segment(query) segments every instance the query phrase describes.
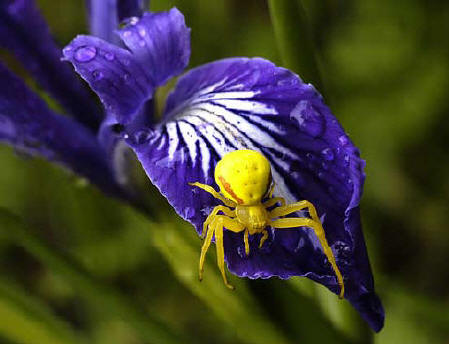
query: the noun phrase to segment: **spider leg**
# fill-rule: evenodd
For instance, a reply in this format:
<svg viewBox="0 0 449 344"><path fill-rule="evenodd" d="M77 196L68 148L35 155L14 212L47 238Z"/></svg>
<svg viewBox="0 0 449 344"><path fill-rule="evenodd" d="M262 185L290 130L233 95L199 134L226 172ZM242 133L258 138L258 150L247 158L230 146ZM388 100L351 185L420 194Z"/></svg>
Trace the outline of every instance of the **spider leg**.
<svg viewBox="0 0 449 344"><path fill-rule="evenodd" d="M265 228L262 232L263 234L260 241L259 246L259 248L261 248L266 240L267 240L268 236L268 232Z"/></svg>
<svg viewBox="0 0 449 344"><path fill-rule="evenodd" d="M231 207L236 207L236 206L235 202L232 201L227 199L218 192L211 186L209 185L203 184L196 182L192 183L188 183L189 185L198 187L211 194L216 198L222 201L226 206Z"/></svg>
<svg viewBox="0 0 449 344"><path fill-rule="evenodd" d="M228 283L224 267L224 256L223 233L223 227L225 227L229 230L236 232L240 232L246 229L244 225L235 220L222 215L217 215L216 218L214 229L216 242L217 258L217 264L222 275L224 283L229 289L234 289L234 287Z"/></svg>
<svg viewBox="0 0 449 344"><path fill-rule="evenodd" d="M244 238L245 250L246 256L248 256L250 252L249 242L248 237L248 229L246 229L244 233Z"/></svg>
<svg viewBox="0 0 449 344"><path fill-rule="evenodd" d="M301 210L307 208L313 220L317 222L321 222L318 216L315 208L312 203L306 200L303 200L298 202L286 205L284 204L281 206L274 209L270 212L270 216L271 218L275 218L287 215Z"/></svg>
<svg viewBox="0 0 449 344"><path fill-rule="evenodd" d="M328 244L326 239L324 230L321 223L308 218L283 218L272 221L270 225L275 228L286 228L305 227L309 227L313 229L320 242L324 252L334 271L337 278L338 283L340 287L340 293L338 297L343 298L344 294L344 284L342 275L336 263L336 261L332 251Z"/></svg>
<svg viewBox="0 0 449 344"><path fill-rule="evenodd" d="M205 221L203 225L203 229L201 234L201 238L204 238L206 235L207 229L209 225L213 220L218 213L220 211L221 211L226 215L232 218L236 217L235 216L235 210L232 210L222 205L214 207L214 208Z"/></svg>
<svg viewBox="0 0 449 344"><path fill-rule="evenodd" d="M205 258L207 251L211 243L215 228L216 219L213 219L212 223L210 226L209 230L207 231L207 235L202 247L201 252L199 263L199 280L201 281L203 277L204 266Z"/></svg>
<svg viewBox="0 0 449 344"><path fill-rule="evenodd" d="M273 197L275 198L271 198L263 203L263 206L266 208L268 208L275 205L277 202L281 203L281 206L285 206L286 204L285 199L281 197Z"/></svg>

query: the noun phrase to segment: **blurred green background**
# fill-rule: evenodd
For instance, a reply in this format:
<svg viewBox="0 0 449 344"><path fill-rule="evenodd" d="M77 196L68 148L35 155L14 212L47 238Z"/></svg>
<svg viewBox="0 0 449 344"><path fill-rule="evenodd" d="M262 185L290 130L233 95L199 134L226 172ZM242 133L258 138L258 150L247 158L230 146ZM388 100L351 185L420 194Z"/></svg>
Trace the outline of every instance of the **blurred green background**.
<svg viewBox="0 0 449 344"><path fill-rule="evenodd" d="M449 114L448 90L449 78L449 2L443 1L408 0L404 1L369 0L361 1L309 0L304 3L324 82L327 101L367 161L365 191L362 203L363 225L378 291L386 310L385 328L377 336L372 334L348 305L323 288L304 279L251 281L230 277L237 288L235 292L226 291L216 270L214 253L209 253L204 282L197 282L197 265L201 242L190 225L181 221L154 189L147 185L148 195L164 215L164 224L155 224L134 210L106 197L74 176L46 161L26 158L9 147L0 146L0 208L0 237L0 343L106 343L111 344L178 343L449 343ZM187 23L192 29L192 54L190 67L224 57L237 56L263 56L282 66L267 2L259 0L200 0L160 1L152 0L151 10L165 10L175 5L185 14ZM64 46L77 34L87 32L84 4L81 0L38 0L39 4L58 42ZM1 55L12 69L26 78L26 73L6 55ZM162 99L168 88L163 88L157 96Z"/></svg>

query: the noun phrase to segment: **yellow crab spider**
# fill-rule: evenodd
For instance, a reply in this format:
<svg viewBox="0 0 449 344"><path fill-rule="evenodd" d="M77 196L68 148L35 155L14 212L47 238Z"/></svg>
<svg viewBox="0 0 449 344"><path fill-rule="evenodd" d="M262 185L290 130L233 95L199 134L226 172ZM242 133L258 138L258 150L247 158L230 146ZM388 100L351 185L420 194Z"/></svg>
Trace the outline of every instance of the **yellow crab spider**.
<svg viewBox="0 0 449 344"><path fill-rule="evenodd" d="M344 284L342 275L337 265L332 251L327 242L324 230L315 208L311 203L305 200L286 205L285 199L278 197L272 197L274 186L272 180L270 162L261 154L252 150L236 150L225 155L217 164L215 170L215 180L220 189L219 193L210 185L201 184L197 182L189 184L200 188L222 201L224 205L219 205L214 208L203 224L202 236L205 240L201 252L199 264L199 279L202 279L206 254L214 235L217 254L217 263L225 285L232 290L233 286L228 283L224 267L223 228L235 232L244 232L245 253L249 256L249 245L248 236L258 233L263 233L259 245L260 249L268 237L267 226L277 229L304 227L313 229L323 248L324 252L334 271L340 288L339 298L344 297ZM283 218L283 216L302 210L307 209L311 218ZM282 205L271 210L267 210L278 203ZM261 200L268 196L268 200L263 202Z"/></svg>

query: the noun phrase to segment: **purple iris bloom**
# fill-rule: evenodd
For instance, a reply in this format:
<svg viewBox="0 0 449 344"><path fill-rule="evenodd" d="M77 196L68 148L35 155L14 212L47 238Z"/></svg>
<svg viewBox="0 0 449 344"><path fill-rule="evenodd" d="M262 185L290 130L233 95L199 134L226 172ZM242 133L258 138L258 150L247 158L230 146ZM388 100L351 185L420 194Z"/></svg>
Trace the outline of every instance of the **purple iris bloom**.
<svg viewBox="0 0 449 344"><path fill-rule="evenodd" d="M77 36L63 51L63 58L71 62L78 73L96 93L104 105L104 115L97 107L67 64L59 61L61 56L32 0L7 0L0 3L0 45L12 51L35 78L74 118L63 117L53 111L5 67L0 67L0 140L33 154L38 154L61 163L87 178L109 194L124 198L128 197L118 181L114 156L119 146L125 144L133 149L151 181L155 184L181 217L192 223L200 234L205 218L218 201L208 194L192 188L188 183L195 182L214 185L213 173L216 164L225 153L238 149L253 149L261 152L270 160L276 188L274 196L284 197L288 203L306 199L314 204L323 223L327 238L345 280L346 297L376 332L383 327L384 311L376 294L361 227L359 206L365 175L363 171L365 164L356 148L313 86L302 81L297 75L262 58L227 58L198 67L181 76L168 98L162 118L158 121L153 113L153 97L157 88L184 71L190 57L190 30L185 24L183 15L175 8L167 12L140 14L143 4L136 0L90 1L88 6L92 31L96 36ZM324 285L337 295L340 290L333 271L312 231L299 230L273 230L262 248L258 248L259 236L250 237L250 255L246 256L243 244L243 233L224 232L225 258L230 272L242 277L257 278L304 276ZM113 33L119 21L130 15L122 28Z"/></svg>

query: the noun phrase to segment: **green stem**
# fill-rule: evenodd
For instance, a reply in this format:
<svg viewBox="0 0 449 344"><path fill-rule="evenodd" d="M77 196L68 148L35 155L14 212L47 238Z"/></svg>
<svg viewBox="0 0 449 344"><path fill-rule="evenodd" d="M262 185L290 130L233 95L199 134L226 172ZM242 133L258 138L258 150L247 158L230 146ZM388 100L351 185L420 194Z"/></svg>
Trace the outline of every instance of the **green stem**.
<svg viewBox="0 0 449 344"><path fill-rule="evenodd" d="M323 83L320 74L316 57L314 46L305 11L301 1L297 0L268 0L271 18L278 47L284 66L300 74L304 81L313 83L323 94Z"/></svg>
<svg viewBox="0 0 449 344"><path fill-rule="evenodd" d="M83 268L69 257L51 248L44 242L32 234L17 217L5 210L0 208L0 229L3 231L2 236L8 235L16 244L21 246L45 265L62 276L76 288L82 292L85 297L89 298L93 302L99 304L106 314L110 313L130 323L138 332L144 340L148 342L169 344L188 343L186 339L175 334L169 329L157 318L149 314L132 300L127 298L122 295L117 293L111 288L98 281L84 270Z"/></svg>

